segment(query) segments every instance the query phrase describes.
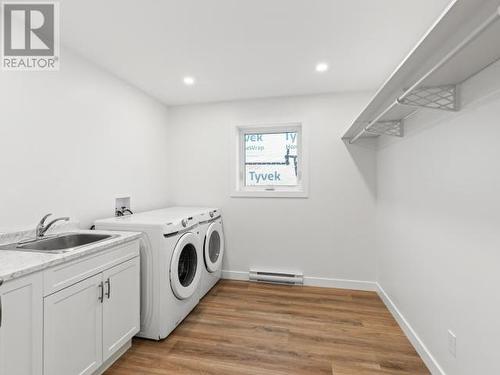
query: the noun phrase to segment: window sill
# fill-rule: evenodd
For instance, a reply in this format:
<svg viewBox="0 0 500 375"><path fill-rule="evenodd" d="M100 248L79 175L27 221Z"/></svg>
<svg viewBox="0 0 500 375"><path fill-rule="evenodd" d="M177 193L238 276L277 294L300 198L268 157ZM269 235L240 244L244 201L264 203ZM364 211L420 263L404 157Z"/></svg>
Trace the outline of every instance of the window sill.
<svg viewBox="0 0 500 375"><path fill-rule="evenodd" d="M308 198L308 193L303 190L292 190L284 191L286 190L264 191L253 191L237 190L231 192L231 197L234 198Z"/></svg>

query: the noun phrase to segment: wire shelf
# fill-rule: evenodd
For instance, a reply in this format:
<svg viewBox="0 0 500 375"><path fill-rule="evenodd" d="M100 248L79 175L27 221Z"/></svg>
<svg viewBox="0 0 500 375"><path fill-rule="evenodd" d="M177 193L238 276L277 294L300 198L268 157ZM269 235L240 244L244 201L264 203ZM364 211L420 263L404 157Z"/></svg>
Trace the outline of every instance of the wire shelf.
<svg viewBox="0 0 500 375"><path fill-rule="evenodd" d="M356 142L360 137L386 135L402 137L404 133L403 125L406 118L422 108L435 110L454 111L460 110L460 85L467 80L500 59L500 45L497 40L500 33L500 0L482 0L479 6L475 1L453 1L439 19L381 87L365 108L352 123L343 136L350 144Z"/></svg>

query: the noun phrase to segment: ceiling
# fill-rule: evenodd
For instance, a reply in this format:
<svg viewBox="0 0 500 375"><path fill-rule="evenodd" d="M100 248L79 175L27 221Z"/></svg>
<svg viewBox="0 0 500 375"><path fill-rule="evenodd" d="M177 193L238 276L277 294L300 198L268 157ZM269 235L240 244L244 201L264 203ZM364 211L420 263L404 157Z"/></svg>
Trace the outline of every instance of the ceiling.
<svg viewBox="0 0 500 375"><path fill-rule="evenodd" d="M286 96L376 89L390 74L442 12L451 0L134 0L61 0L61 37L64 44L119 77L168 105L172 105L279 96ZM314 66L321 61L328 62L330 69L324 73L317 73ZM183 76L194 76L197 84L187 87L183 82Z"/></svg>

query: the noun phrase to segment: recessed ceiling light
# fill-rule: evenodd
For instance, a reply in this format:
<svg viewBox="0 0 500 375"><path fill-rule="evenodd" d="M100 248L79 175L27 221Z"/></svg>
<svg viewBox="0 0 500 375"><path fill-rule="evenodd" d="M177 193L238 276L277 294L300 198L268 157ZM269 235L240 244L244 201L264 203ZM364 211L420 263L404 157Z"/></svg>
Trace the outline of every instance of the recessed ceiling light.
<svg viewBox="0 0 500 375"><path fill-rule="evenodd" d="M187 76L183 78L183 81L185 85L190 86L195 84L195 78L190 76Z"/></svg>
<svg viewBox="0 0 500 375"><path fill-rule="evenodd" d="M316 65L316 71L319 72L326 72L329 68L328 64L324 62L321 62Z"/></svg>

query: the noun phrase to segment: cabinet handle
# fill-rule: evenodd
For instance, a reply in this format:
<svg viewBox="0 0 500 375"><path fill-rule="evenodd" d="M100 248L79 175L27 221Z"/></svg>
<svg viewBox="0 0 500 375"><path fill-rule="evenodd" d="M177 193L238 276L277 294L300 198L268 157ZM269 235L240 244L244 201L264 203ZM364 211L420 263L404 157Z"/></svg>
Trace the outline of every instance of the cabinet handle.
<svg viewBox="0 0 500 375"><path fill-rule="evenodd" d="M108 278L105 283L107 284L107 289L106 296L109 300L110 299L111 291L111 289L110 278Z"/></svg>
<svg viewBox="0 0 500 375"><path fill-rule="evenodd" d="M102 281L99 285L99 289L100 291L98 299L101 303L103 303L104 297L104 288L103 283Z"/></svg>

